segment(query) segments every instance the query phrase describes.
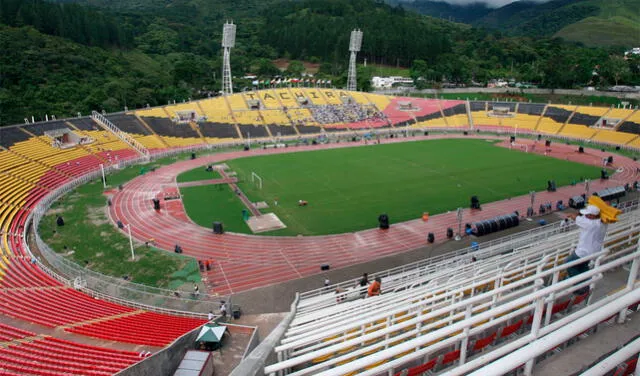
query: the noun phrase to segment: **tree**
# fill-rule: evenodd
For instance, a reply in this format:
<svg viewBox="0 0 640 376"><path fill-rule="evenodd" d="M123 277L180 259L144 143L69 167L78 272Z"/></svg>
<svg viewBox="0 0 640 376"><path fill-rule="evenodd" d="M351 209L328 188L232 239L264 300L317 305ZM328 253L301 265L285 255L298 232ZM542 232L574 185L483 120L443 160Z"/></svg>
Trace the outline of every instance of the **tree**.
<svg viewBox="0 0 640 376"><path fill-rule="evenodd" d="M262 58L257 60L257 68L256 75L264 77L269 77L280 74L280 71L270 59Z"/></svg>
<svg viewBox="0 0 640 376"><path fill-rule="evenodd" d="M627 62L623 57L619 56L611 55L602 67L602 75L610 82L614 82L616 86L622 81L626 81L630 77L631 71Z"/></svg>
<svg viewBox="0 0 640 376"><path fill-rule="evenodd" d="M302 62L295 60L291 61L290 61L289 65L286 70L286 74L292 77L299 77L305 70L305 68Z"/></svg>
<svg viewBox="0 0 640 376"><path fill-rule="evenodd" d="M177 51L178 47L178 34L166 25L168 21L160 19L148 26L148 31L135 39L138 46L143 52L151 54L166 54Z"/></svg>
<svg viewBox="0 0 640 376"><path fill-rule="evenodd" d="M415 60L414 60L411 66L410 70L410 74L411 78L414 80L414 84L419 78L426 78L427 70L428 72L428 67L427 63L423 60L419 59Z"/></svg>

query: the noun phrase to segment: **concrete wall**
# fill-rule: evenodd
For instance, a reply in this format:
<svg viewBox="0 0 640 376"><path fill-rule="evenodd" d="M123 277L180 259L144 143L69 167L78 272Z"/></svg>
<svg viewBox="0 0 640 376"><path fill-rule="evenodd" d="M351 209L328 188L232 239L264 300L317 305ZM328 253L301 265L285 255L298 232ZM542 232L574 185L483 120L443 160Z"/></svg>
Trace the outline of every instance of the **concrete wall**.
<svg viewBox="0 0 640 376"><path fill-rule="evenodd" d="M137 376L160 375L171 375L176 371L187 350L195 349L195 341L200 330L200 326L190 332L180 337L170 346L147 358L143 361L133 365L115 375L122 376Z"/></svg>
<svg viewBox="0 0 640 376"><path fill-rule="evenodd" d="M295 315L299 297L296 293L296 297L291 306L291 311L265 339L234 369L230 376L264 376L264 369L265 365L275 363L277 360L276 355L273 350L279 343L285 332Z"/></svg>

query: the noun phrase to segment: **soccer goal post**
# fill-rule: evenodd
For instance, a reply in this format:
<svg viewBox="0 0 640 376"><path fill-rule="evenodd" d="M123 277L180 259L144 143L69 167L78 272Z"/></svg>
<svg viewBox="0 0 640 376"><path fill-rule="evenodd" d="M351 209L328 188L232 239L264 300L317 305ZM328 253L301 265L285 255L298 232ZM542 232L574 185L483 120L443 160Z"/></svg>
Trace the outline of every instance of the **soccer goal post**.
<svg viewBox="0 0 640 376"><path fill-rule="evenodd" d="M261 188L262 190L263 183L262 178L254 172L252 172L251 175L251 179L253 184L257 184L260 190Z"/></svg>

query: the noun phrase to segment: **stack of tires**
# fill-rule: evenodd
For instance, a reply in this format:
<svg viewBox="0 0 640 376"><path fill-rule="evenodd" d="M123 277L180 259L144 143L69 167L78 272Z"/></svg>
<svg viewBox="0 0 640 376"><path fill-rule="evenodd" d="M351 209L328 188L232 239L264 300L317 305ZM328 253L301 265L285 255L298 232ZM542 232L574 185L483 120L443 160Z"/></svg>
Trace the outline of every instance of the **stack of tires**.
<svg viewBox="0 0 640 376"><path fill-rule="evenodd" d="M486 220L474 223L473 228L474 226L473 234L477 236L481 236L517 226L519 225L519 216L515 213L510 214L496 217Z"/></svg>

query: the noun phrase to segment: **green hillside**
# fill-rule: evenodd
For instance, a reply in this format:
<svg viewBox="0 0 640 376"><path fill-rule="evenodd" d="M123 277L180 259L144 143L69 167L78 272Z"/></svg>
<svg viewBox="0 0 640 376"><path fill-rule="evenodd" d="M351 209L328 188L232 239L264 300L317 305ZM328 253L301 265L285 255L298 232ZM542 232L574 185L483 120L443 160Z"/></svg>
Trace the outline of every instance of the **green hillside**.
<svg viewBox="0 0 640 376"><path fill-rule="evenodd" d="M590 46L615 46L632 47L640 44L640 7L637 0L556 0L545 3L517 2L507 5L489 13L473 23L478 26L499 29L515 35L523 35L539 37L559 37L571 42L580 42Z"/></svg>
<svg viewBox="0 0 640 376"><path fill-rule="evenodd" d="M593 17L588 17L582 20L567 26L558 31L555 36L572 41L581 42L588 46L613 46L636 47L640 44L640 5L637 1L631 0L613 0L605 2L598 0L589 0L588 3L601 6L598 15Z"/></svg>

